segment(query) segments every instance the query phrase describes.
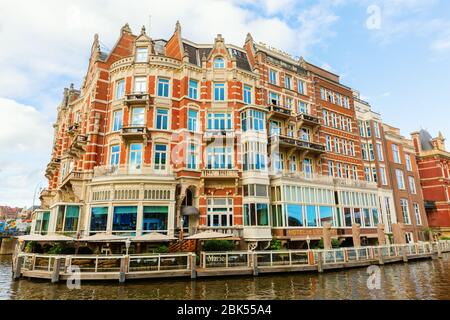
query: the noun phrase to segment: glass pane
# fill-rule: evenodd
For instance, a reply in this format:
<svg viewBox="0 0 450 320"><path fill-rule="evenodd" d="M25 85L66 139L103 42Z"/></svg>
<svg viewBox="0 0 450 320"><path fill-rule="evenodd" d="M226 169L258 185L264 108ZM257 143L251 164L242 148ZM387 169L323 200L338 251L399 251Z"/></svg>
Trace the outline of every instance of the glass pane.
<svg viewBox="0 0 450 320"><path fill-rule="evenodd" d="M303 220L302 207L299 205L291 205L289 204L286 206L287 210L288 222L288 226L293 227L303 227Z"/></svg>
<svg viewBox="0 0 450 320"><path fill-rule="evenodd" d="M137 208L136 206L121 206L119 207L114 207L113 224L113 230L117 231L128 230L136 230Z"/></svg>

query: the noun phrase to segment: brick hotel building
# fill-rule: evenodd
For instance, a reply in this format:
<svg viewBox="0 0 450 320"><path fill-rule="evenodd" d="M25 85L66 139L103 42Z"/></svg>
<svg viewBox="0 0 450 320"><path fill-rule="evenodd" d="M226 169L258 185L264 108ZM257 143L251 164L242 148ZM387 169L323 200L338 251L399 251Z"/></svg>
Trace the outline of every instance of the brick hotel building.
<svg viewBox="0 0 450 320"><path fill-rule="evenodd" d="M401 167L405 174L410 169L416 188L415 196L398 194L392 140L403 150L411 151L412 142L401 139L396 131L388 137L380 115L372 111L369 104L359 99L358 93L340 82L339 76L256 41L248 34L243 47L226 43L220 34L212 44L198 44L182 38L181 27L177 22L174 34L167 40L149 38L144 28L135 36L125 24L114 47L109 53L101 50L97 34L92 47L88 70L80 90L68 88L58 109L51 160L45 172L50 185L41 195L41 209L34 213L33 233L60 233L84 236L100 233L135 236L155 231L172 236L191 235L208 230L230 235L245 248L267 247L272 239L278 239L291 248L305 247L307 241L318 241L323 235L323 228L330 224L333 238L352 245L352 226L359 225L363 244L375 243L379 225L383 224L388 234L397 223L405 233L405 242L424 240L423 230L427 225L415 160L411 158L412 168ZM408 215L418 215L418 219L404 219L404 197L408 198Z"/></svg>

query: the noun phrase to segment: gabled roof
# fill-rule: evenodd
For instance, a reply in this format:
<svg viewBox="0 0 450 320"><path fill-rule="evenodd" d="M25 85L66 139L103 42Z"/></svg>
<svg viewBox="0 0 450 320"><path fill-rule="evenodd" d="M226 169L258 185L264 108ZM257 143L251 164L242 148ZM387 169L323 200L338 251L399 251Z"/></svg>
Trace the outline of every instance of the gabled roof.
<svg viewBox="0 0 450 320"><path fill-rule="evenodd" d="M213 44L209 45L196 45L188 40L183 39L183 47L184 51L188 56L189 62L200 67L201 67L203 55L208 58L214 46ZM251 69L246 52L244 50L233 45L226 45L228 51L230 55L236 59L236 64L237 68L248 71L251 71Z"/></svg>

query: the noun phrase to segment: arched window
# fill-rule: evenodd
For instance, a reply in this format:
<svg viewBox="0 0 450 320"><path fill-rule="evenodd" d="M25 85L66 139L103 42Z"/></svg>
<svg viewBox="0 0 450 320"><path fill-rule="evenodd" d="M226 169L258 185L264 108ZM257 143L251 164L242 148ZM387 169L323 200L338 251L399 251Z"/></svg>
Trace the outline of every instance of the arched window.
<svg viewBox="0 0 450 320"><path fill-rule="evenodd" d="M225 68L225 63L223 58L221 57L216 57L214 60L214 68L217 69L221 69Z"/></svg>

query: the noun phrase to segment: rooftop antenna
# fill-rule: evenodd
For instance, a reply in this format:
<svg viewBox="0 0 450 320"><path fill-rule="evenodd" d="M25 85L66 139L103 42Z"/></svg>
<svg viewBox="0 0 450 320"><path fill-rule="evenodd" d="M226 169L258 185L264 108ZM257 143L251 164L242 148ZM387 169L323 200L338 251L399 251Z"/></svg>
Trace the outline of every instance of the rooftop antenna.
<svg viewBox="0 0 450 320"><path fill-rule="evenodd" d="M148 35L150 38L151 26L151 15L150 13L148 18L149 18L148 24L149 22L148 27Z"/></svg>

